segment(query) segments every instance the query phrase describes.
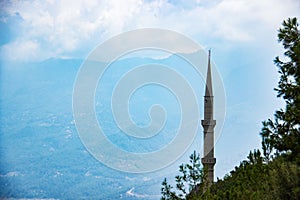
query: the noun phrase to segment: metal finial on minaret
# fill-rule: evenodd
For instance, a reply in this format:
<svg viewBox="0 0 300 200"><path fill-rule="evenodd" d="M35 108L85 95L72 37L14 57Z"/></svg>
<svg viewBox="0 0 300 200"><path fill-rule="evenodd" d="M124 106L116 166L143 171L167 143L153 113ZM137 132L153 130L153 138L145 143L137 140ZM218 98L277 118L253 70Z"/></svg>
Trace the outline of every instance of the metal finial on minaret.
<svg viewBox="0 0 300 200"><path fill-rule="evenodd" d="M207 171L207 180L208 184L209 184L213 183L214 179L214 166L216 162L216 158L214 158L214 128L216 124L216 122L213 118L213 95L212 82L211 65L210 60L211 54L211 50L209 50L208 60L208 64L206 82L206 86L204 100L204 120L202 120L202 124L204 131L204 156L201 160L202 163L204 167Z"/></svg>

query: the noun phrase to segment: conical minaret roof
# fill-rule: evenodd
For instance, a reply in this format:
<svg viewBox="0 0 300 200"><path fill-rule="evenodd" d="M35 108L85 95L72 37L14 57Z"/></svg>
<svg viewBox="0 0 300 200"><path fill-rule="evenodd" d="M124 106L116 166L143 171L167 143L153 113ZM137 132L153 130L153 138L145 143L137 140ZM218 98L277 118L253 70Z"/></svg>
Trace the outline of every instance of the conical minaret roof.
<svg viewBox="0 0 300 200"><path fill-rule="evenodd" d="M206 84L205 96L207 97L211 96L211 97L213 96L212 83L211 67L211 61L210 63L211 54L211 50L209 50L208 61L208 67L207 71Z"/></svg>

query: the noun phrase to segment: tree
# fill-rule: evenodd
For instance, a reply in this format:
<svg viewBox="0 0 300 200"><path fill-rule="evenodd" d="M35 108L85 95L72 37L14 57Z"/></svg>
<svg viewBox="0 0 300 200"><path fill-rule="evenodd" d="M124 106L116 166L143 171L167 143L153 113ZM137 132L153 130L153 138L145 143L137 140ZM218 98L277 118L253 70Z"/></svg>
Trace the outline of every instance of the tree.
<svg viewBox="0 0 300 200"><path fill-rule="evenodd" d="M274 88L278 93L277 97L282 97L285 102L285 109L277 110L274 115L274 120L269 119L263 122L263 127L261 132L263 153L268 161L274 148L278 153L287 153L291 155L290 158L296 158L299 156L300 148L300 32L298 23L296 18L290 18L283 21L282 25L283 27L279 29L278 40L282 43L285 50L284 54L285 58L284 62L278 57L275 58L274 62L277 66L279 70L278 71L280 75L280 79L278 83L278 88Z"/></svg>
<svg viewBox="0 0 300 200"><path fill-rule="evenodd" d="M200 186L204 181L206 173L204 173L204 171L201 167L200 158L199 154L197 154L195 150L190 156L190 159L189 164L183 164L179 166L179 171L181 174L175 177L177 193L171 189L173 189L173 187L172 186L168 184L166 179L166 177L162 183L161 193L162 195L162 200L170 200L185 199L185 197L193 191L195 192L198 191L198 187L202 187L204 186Z"/></svg>
<svg viewBox="0 0 300 200"><path fill-rule="evenodd" d="M172 190L173 187L167 183L167 180L166 177L162 183L162 185L161 192L162 196L161 200L173 200L178 199L175 192L173 191Z"/></svg>

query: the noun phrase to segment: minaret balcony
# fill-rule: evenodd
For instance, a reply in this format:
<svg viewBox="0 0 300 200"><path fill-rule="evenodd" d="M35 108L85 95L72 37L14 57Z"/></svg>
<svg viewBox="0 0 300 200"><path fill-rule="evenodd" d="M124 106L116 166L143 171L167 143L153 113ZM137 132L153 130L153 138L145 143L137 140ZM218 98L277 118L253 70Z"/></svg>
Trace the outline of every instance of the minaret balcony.
<svg viewBox="0 0 300 200"><path fill-rule="evenodd" d="M213 164L213 166L216 162L216 158L209 158L205 157L201 159L202 164Z"/></svg>
<svg viewBox="0 0 300 200"><path fill-rule="evenodd" d="M209 126L213 128L216 124L216 120L201 120L201 123L203 127L208 127Z"/></svg>

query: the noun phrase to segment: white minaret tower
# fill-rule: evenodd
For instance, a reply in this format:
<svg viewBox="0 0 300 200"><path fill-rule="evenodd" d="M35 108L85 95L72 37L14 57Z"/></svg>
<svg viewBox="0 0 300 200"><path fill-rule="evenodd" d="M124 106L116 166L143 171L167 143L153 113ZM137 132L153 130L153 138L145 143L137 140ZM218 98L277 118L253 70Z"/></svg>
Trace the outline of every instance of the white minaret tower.
<svg viewBox="0 0 300 200"><path fill-rule="evenodd" d="M203 165L207 170L207 180L208 184L209 184L213 183L214 179L214 166L216 162L216 158L214 158L214 128L216 124L216 120L213 119L213 95L212 82L211 71L211 67L210 60L211 52L209 49L208 64L206 86L204 100L204 120L202 120L202 124L204 131L204 156L201 160L201 161Z"/></svg>

